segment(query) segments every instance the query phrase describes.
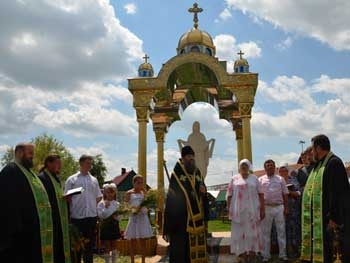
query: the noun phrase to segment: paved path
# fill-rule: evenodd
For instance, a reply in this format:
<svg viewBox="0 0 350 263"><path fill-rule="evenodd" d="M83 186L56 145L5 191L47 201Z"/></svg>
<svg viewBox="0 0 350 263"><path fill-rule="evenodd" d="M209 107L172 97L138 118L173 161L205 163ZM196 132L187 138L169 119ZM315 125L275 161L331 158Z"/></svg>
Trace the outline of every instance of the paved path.
<svg viewBox="0 0 350 263"><path fill-rule="evenodd" d="M236 262L235 257L229 253L230 239L230 232L213 232L212 235L213 238L209 240L208 244L209 248L208 254L209 254L209 263L232 263ZM151 257L146 257L146 263L168 263L168 259L167 256L163 256L166 254L166 248L169 244L160 236L158 236L158 255ZM119 257L116 263L130 263L130 257ZM97 257L99 258L94 259L94 263L104 263L104 259ZM276 255L270 263L278 263L278 259ZM135 257L135 263L141 263L141 257ZM293 263L299 262L295 260L289 262ZM260 261L256 259L256 263L260 263Z"/></svg>

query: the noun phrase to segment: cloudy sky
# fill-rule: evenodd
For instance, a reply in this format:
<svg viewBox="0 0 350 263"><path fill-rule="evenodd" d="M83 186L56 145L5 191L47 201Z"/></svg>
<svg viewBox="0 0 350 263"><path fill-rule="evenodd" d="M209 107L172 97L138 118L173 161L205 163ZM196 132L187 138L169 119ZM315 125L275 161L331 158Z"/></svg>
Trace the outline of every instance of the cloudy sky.
<svg viewBox="0 0 350 263"><path fill-rule="evenodd" d="M192 17L186 10L193 4L189 1L139 0L132 1L118 0L2 0L0 4L0 156L9 147L20 141L26 141L45 132L61 140L77 157L83 153L103 155L110 177L120 174L121 167L137 169L137 121L126 79L137 76L137 69L145 53L149 55L156 75L164 63L176 55L176 48L180 36L193 26ZM232 71L233 62L238 57L237 53L241 48L250 64L250 71L259 73L259 82L252 118L253 161L255 169L261 169L266 158L273 158L278 163L284 162L295 163L301 150L300 140L306 141L305 148L314 134L325 133L330 137L333 151L345 161L350 161L350 28L350 2L346 0L329 1L325 0L312 1L238 0L215 1L203 0L197 2L204 10L199 16L199 28L208 32L212 37L216 46L218 59L228 61L228 71ZM176 140L180 138L186 140L195 120L200 121L202 131L208 139L215 138L216 142L213 156L208 169L207 184L227 183L230 175L237 170L235 137L228 122L219 120L217 110L208 104L196 103L187 108L180 121L173 124L166 136L165 157L170 171L179 155ZM148 184L156 186L156 144L151 122L148 126Z"/></svg>

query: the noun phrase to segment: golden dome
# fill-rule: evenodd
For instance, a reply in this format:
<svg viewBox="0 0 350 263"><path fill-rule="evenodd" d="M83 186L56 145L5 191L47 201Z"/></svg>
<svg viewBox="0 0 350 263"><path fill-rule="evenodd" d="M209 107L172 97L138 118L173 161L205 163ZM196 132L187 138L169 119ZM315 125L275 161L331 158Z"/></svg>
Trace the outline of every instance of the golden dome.
<svg viewBox="0 0 350 263"><path fill-rule="evenodd" d="M245 66L249 66L249 64L247 60L243 58L239 58L241 59L236 60L234 64L234 67Z"/></svg>
<svg viewBox="0 0 350 263"><path fill-rule="evenodd" d="M249 64L247 60L242 57L243 54L245 54L241 51L238 53L237 54L241 57L235 61L234 64L234 72L237 73L248 73L249 71Z"/></svg>
<svg viewBox="0 0 350 263"><path fill-rule="evenodd" d="M197 28L192 28L192 29L181 36L179 41L177 50L179 51L188 45L202 45L206 46L215 50L215 46L214 46L212 38L208 33Z"/></svg>
<svg viewBox="0 0 350 263"><path fill-rule="evenodd" d="M153 70L153 68L151 64L147 62L145 62L140 65L138 70L140 71L141 70Z"/></svg>

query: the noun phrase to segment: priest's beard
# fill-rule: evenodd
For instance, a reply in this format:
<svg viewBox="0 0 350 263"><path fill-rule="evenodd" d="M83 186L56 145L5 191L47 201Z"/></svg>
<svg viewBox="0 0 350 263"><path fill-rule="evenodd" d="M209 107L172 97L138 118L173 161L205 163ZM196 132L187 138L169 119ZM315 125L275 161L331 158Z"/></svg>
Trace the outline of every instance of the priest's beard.
<svg viewBox="0 0 350 263"><path fill-rule="evenodd" d="M185 162L184 165L185 169L187 173L192 174L194 173L196 169L196 165L194 161L190 161L192 162Z"/></svg>
<svg viewBox="0 0 350 263"><path fill-rule="evenodd" d="M34 164L33 166L33 161L34 160L30 159L23 158L22 161L22 165L27 168L33 168Z"/></svg>

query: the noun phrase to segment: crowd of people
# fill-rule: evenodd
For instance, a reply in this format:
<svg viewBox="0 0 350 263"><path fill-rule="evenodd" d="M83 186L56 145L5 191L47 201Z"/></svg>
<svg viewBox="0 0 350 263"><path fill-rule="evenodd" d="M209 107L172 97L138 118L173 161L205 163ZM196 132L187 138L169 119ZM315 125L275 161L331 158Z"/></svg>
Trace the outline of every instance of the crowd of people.
<svg viewBox="0 0 350 263"><path fill-rule="evenodd" d="M122 237L119 225L120 216L116 212L121 204L116 200L117 188L113 183L103 185L102 192L96 178L90 174L93 160L92 156L82 155L79 160L80 168L78 172L67 179L63 188L63 184L60 180L61 160L60 156L56 154L49 155L45 158L43 167L37 175L33 169L34 145L29 143L21 143L16 146L14 151L15 155L14 161L6 165L0 172L0 201L5 211L0 218L0 262L21 263L25 262L42 263L80 263L83 258L83 263L92 263L97 232L101 233L98 238L103 242L104 252L103 257L106 263L116 263L118 254L116 241ZM144 206L138 213L134 213L130 216L126 231L125 238L130 240L131 262L134 262L133 250L137 242L141 242L141 248L145 247L144 243L146 238L153 236L151 225L147 214L147 210ZM133 178L133 187L126 195L126 201L132 206L138 206L144 198L145 191L142 176L138 175ZM142 263L145 263L145 254L142 250ZM99 221L100 231L96 231L97 221Z"/></svg>
<svg viewBox="0 0 350 263"><path fill-rule="evenodd" d="M324 135L317 135L311 139L311 146L301 154L301 167L294 171L285 163L276 168L274 160L269 159L264 162L265 175L258 177L253 174L250 160L244 159L239 162L239 172L232 177L228 185L227 194L228 215L231 221L231 253L243 263L254 262L260 256L263 262L268 262L271 258L271 244L277 244L279 260L286 262L291 258L298 258L304 262L317 263L331 263L338 257L342 263L350 263L350 177L341 159L331 152L329 138ZM105 247L103 256L106 263L115 263L118 255L116 241L121 237L119 223L121 217L116 212L121 204L116 200L117 188L115 184L105 184L102 192L96 178L90 174L93 158L87 155L82 155L79 160L80 170L67 179L63 190L60 179L61 161L59 155L53 154L46 157L43 167L38 175L33 171L34 144L22 143L15 147L15 160L4 167L0 173L0 200L4 213L0 218L0 262L71 263L80 263L82 258L85 263L92 263L97 221L100 220L100 239ZM164 211L163 238L169 242L169 263L208 263L207 242L208 233L207 226L209 208L204 179L195 163L195 154L191 146L184 146L181 150L181 157L176 164L170 178ZM145 263L145 239L153 235L146 207L141 207L146 195L143 176L137 175L133 179L133 188L125 194L125 200L132 207L138 207L135 213L131 213L125 232L125 238L130 240L130 260L134 263L137 244L140 244L141 263ZM77 230L84 244L72 252L69 229L72 225Z"/></svg>
<svg viewBox="0 0 350 263"><path fill-rule="evenodd" d="M278 245L278 258L283 262L287 262L290 258L299 259L303 262L322 263L332 263L337 259L344 263L350 262L350 176L341 159L331 152L330 141L326 135L317 135L311 139L311 145L301 155L302 166L294 171L286 164L281 164L277 169L274 161L270 159L265 161L264 166L266 174L258 178L251 172L249 160L242 160L239 164L239 173L231 178L227 193L227 200L229 216L232 221L231 226L231 252L242 262L251 262L254 257L261 254L263 263L271 260L271 245Z"/></svg>

